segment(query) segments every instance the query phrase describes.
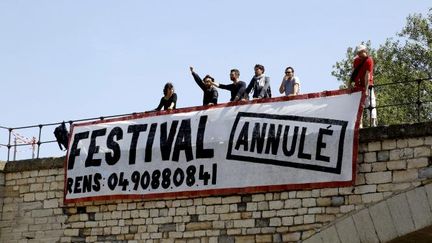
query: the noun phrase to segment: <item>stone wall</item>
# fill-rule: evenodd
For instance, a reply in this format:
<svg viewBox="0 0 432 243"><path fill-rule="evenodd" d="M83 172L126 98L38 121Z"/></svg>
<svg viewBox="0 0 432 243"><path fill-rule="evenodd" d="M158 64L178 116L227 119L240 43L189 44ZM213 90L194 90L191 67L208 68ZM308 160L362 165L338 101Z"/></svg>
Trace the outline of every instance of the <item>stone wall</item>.
<svg viewBox="0 0 432 243"><path fill-rule="evenodd" d="M431 150L432 144L432 123L365 129L361 131L357 173L355 185L350 187L332 188L222 196L168 199L164 200L120 200L87 202L63 205L63 183L64 179L63 158L32 160L7 163L4 171L0 171L0 242L175 242L285 242L303 240L308 238L338 219L366 208L370 205L387 199L403 191L427 185L432 182Z"/></svg>

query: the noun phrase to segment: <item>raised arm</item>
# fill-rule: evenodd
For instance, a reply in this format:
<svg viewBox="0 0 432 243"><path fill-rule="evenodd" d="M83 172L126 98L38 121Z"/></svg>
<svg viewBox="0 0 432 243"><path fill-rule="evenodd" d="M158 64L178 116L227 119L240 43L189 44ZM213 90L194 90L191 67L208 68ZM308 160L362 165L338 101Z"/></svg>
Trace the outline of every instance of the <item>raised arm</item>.
<svg viewBox="0 0 432 243"><path fill-rule="evenodd" d="M279 88L280 95L281 93L282 95L285 91L285 87L286 77L284 77Z"/></svg>
<svg viewBox="0 0 432 243"><path fill-rule="evenodd" d="M193 77L195 81L202 90L205 91L205 87L203 82L202 80L197 73L194 72L193 67L190 67L190 70Z"/></svg>

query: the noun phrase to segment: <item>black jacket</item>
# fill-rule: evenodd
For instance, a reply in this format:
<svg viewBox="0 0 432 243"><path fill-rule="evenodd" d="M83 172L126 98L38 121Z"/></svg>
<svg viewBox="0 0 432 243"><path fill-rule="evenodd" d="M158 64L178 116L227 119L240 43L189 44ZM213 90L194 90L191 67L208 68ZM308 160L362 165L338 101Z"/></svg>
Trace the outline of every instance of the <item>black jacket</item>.
<svg viewBox="0 0 432 243"><path fill-rule="evenodd" d="M210 103L217 104L218 94L216 88L212 87L208 89L205 86L202 80L199 76L199 75L194 72L192 72L192 74L194 78L195 81L198 85L203 91L204 92L203 99L203 105L207 105Z"/></svg>

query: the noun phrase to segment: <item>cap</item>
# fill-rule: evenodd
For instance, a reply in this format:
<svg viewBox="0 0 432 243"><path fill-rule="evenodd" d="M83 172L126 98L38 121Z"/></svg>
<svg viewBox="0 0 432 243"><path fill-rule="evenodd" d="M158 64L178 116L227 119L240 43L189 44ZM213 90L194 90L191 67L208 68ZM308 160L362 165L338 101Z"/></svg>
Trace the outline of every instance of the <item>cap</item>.
<svg viewBox="0 0 432 243"><path fill-rule="evenodd" d="M358 53L359 52L367 49L365 45L358 45L356 48L356 52Z"/></svg>

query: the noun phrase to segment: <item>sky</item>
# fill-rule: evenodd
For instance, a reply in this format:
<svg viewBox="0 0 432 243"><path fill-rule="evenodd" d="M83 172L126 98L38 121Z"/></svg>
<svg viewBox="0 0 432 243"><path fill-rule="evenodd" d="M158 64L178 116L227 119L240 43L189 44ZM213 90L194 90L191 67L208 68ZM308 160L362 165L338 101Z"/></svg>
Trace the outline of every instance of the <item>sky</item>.
<svg viewBox="0 0 432 243"><path fill-rule="evenodd" d="M286 67L292 66L301 81L300 93L308 93L338 89L340 83L331 74L333 65L344 58L348 47L354 47L363 41L371 41L373 47L377 47L402 29L409 14L418 13L425 14L432 5L430 1L414 0L369 0L365 1L343 0L326 1L312 0L292 1L220 0L150 1L77 0L73 1L55 0L0 0L0 126L15 127L153 110L163 95L162 90L165 82L173 82L178 98L177 108L202 105L202 91L194 82L189 70L190 65L202 76L209 74L221 83L229 84L229 70L236 68L240 70L240 79L248 83L253 75L254 64L265 65L265 74L270 77L273 96L279 96L278 89ZM41 156L57 155L62 152L56 146L43 150ZM25 137L37 136L37 128L17 131ZM227 102L230 96L228 91L219 90L219 103ZM48 127L43 132L43 140L53 139L52 134L53 127ZM0 144L8 143L7 132L0 128ZM6 148L0 146L0 160L5 160Z"/></svg>

